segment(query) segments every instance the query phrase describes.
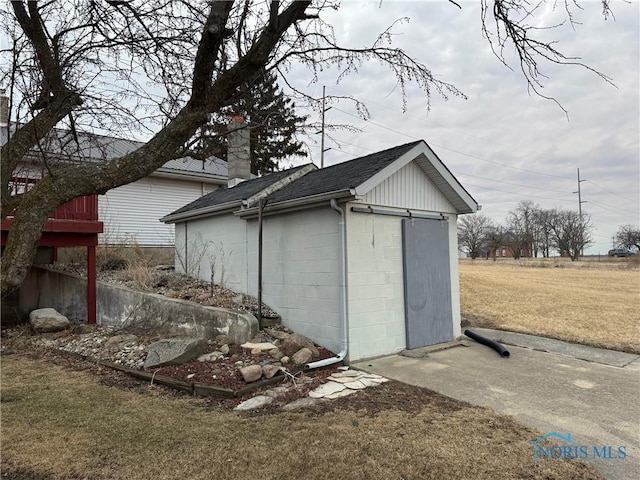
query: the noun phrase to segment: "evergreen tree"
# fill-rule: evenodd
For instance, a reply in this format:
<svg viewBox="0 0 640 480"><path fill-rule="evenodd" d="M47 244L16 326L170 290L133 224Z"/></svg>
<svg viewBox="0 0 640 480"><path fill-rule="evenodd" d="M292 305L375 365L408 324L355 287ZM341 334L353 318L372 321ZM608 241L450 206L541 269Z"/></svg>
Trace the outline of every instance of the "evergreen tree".
<svg viewBox="0 0 640 480"><path fill-rule="evenodd" d="M296 135L306 120L308 116L297 116L295 110L295 103L282 92L278 85L276 76L271 73L265 73L256 82L244 85L241 96L237 103L214 116L209 124L203 127L203 137L198 149L198 153L205 156L214 155L225 160L227 156L227 127L233 115L243 116L250 131L251 145L251 173L258 175L278 170L282 159L291 156L307 156L303 143L297 140Z"/></svg>

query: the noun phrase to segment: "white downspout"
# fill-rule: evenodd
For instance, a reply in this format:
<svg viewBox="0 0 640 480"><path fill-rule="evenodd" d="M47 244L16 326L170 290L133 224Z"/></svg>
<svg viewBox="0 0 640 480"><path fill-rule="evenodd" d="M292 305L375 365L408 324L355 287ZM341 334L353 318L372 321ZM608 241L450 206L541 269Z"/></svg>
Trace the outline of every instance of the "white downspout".
<svg viewBox="0 0 640 480"><path fill-rule="evenodd" d="M341 335L341 350L336 356L326 359L306 364L305 369L311 369L318 368L334 364L340 362L346 358L348 350L348 309L347 286L347 270L346 247L346 224L345 211L338 206L335 199L331 199L330 204L332 209L340 214L341 218L339 223L341 232L341 311L342 330Z"/></svg>

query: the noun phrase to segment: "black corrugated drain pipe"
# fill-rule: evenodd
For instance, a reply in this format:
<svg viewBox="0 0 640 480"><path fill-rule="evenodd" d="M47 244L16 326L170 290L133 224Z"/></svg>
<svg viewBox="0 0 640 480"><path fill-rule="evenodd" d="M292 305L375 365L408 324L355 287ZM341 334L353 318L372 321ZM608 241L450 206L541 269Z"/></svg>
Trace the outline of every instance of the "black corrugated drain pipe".
<svg viewBox="0 0 640 480"><path fill-rule="evenodd" d="M506 358L510 357L510 352L501 344L497 342L482 336L473 332L469 330L465 330L464 334L470 338L482 344L490 347L497 351L502 357Z"/></svg>

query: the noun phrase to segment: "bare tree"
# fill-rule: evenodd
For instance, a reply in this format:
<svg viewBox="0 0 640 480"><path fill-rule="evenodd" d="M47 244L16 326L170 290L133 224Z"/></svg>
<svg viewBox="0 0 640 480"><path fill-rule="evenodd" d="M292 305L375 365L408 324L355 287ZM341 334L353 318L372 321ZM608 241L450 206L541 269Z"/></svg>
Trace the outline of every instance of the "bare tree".
<svg viewBox="0 0 640 480"><path fill-rule="evenodd" d="M0 84L8 88L12 122L11 135L1 150L0 192L2 220L14 210L14 219L2 257L2 295L20 286L34 257L38 240L49 216L61 205L82 195L103 194L111 189L144 178L169 160L189 154L197 130L207 123L211 115L237 102L242 85L265 72L277 72L296 95L320 109L320 100L309 96L288 81L286 71L294 64L306 65L316 81L316 74L333 66L339 78L355 73L366 62L379 62L388 68L405 94L408 82L415 81L428 97L434 93L446 96L463 94L401 49L392 46L401 19L379 34L369 47L349 48L338 45L331 27L321 17L326 10L339 8L338 1L245 0L206 2L179 0L118 1L78 0L47 2L16 0L0 5L0 25L10 44L0 54ZM488 0L482 0L484 30L500 61L505 61L502 53L511 43L517 53L519 65L529 85L539 93L539 61L582 65L575 59L563 56L545 34L527 23L540 7L518 0L494 0L491 9ZM114 131L120 135L144 131L151 137L146 143L121 153L105 152L102 162L87 161L87 144L80 139L81 132ZM28 191L12 191L11 179L27 160L45 176ZM65 155L50 157L44 144L52 140L64 147ZM571 9L580 7L573 2L565 2L567 17L571 21ZM362 114L366 115L366 107L354 98ZM604 14L608 14L608 0L603 0Z"/></svg>
<svg viewBox="0 0 640 480"><path fill-rule="evenodd" d="M552 211L543 209L539 209L534 212L533 221L534 219L534 249L536 258L539 251L543 257L548 258L550 255L552 247L552 232L549 226L550 224L550 216L552 215Z"/></svg>
<svg viewBox="0 0 640 480"><path fill-rule="evenodd" d="M578 260L584 248L594 242L591 236L592 226L589 214L580 215L578 212L569 210L552 210L547 221L549 229L552 232L554 244L558 251L561 255L566 254L574 261Z"/></svg>
<svg viewBox="0 0 640 480"><path fill-rule="evenodd" d="M640 251L640 227L636 225L629 224L620 226L616 232L615 237L615 242L620 246L630 249L630 250L635 249L636 251Z"/></svg>
<svg viewBox="0 0 640 480"><path fill-rule="evenodd" d="M492 255L493 261L496 261L497 252L499 248L503 246L509 235L508 228L501 224L493 224L487 231L486 238L487 242L487 246L492 250Z"/></svg>
<svg viewBox="0 0 640 480"><path fill-rule="evenodd" d="M468 215L461 217L458 227L458 240L459 244L462 248L466 249L472 259L478 258L486 247L487 243L487 235L494 222L487 216L481 213L477 213L472 215Z"/></svg>
<svg viewBox="0 0 640 480"><path fill-rule="evenodd" d="M507 217L507 228L509 232L509 238L511 249L511 253L514 259L518 259L523 255L532 256L534 248L535 220L535 214L539 207L533 202L529 200L525 200L520 202L514 210L510 211Z"/></svg>

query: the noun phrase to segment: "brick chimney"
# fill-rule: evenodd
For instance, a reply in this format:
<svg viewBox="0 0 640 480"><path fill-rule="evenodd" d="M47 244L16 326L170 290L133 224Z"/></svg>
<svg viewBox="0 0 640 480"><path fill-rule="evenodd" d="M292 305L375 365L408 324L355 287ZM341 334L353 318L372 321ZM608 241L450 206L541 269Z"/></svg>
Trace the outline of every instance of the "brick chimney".
<svg viewBox="0 0 640 480"><path fill-rule="evenodd" d="M228 148L227 152L228 172L228 187L230 188L250 178L250 131L241 116L234 116L228 127Z"/></svg>
<svg viewBox="0 0 640 480"><path fill-rule="evenodd" d="M4 89L0 89L0 127L4 127L8 126L9 112L9 99L6 95Z"/></svg>

